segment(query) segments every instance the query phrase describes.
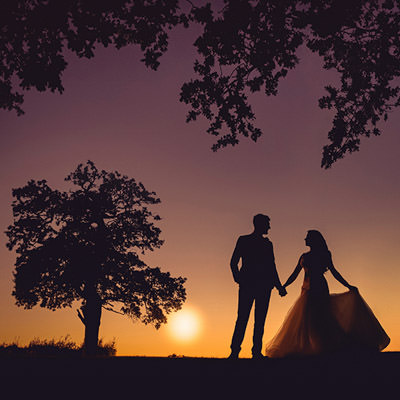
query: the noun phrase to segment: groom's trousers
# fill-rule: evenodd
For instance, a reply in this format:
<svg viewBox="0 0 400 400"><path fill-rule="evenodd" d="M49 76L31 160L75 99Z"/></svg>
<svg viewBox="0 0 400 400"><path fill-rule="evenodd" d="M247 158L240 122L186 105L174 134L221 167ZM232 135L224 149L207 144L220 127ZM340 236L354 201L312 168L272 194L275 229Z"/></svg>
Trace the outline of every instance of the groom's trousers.
<svg viewBox="0 0 400 400"><path fill-rule="evenodd" d="M241 351L241 346L244 336L250 313L253 303L255 303L254 324L253 341L252 354L255 355L260 354L262 350L262 339L264 331L264 327L270 299L271 292L271 288L262 287L244 286L241 285L239 289L238 306L238 314L232 339L231 348L232 352L237 354Z"/></svg>

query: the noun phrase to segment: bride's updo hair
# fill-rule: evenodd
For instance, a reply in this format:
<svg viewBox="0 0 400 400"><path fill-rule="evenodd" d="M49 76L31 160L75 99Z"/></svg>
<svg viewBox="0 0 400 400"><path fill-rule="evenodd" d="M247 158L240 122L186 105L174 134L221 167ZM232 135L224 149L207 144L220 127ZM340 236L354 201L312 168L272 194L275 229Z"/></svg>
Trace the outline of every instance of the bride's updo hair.
<svg viewBox="0 0 400 400"><path fill-rule="evenodd" d="M315 230L309 230L308 232L308 236L310 240L310 243L312 247L312 251L320 256L323 263L323 267L325 271L329 268L328 267L331 263L331 254L329 250L326 242L323 236L319 231Z"/></svg>

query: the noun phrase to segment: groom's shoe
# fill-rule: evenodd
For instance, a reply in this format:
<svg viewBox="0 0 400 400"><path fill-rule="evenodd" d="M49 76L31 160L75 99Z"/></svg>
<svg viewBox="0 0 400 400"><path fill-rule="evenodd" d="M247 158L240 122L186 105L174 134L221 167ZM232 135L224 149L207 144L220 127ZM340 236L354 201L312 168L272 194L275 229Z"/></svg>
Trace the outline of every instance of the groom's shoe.
<svg viewBox="0 0 400 400"><path fill-rule="evenodd" d="M258 353L256 353L252 355L252 359L255 360L263 360L268 359L268 357L263 355L264 354Z"/></svg>
<svg viewBox="0 0 400 400"><path fill-rule="evenodd" d="M233 352L233 350L227 359L230 360L236 360L240 357L238 357L239 353L237 352Z"/></svg>

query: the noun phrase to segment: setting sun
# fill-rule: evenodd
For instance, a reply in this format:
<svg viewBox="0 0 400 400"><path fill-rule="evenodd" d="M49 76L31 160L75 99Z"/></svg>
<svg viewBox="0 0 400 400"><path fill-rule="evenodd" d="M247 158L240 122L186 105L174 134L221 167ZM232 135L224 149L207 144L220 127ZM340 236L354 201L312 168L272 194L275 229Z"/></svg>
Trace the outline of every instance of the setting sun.
<svg viewBox="0 0 400 400"><path fill-rule="evenodd" d="M199 334L200 330L200 320L198 314L194 311L190 309L186 309L180 311L173 315L171 317L168 323L169 331L172 337L177 340L182 341L188 341L192 340Z"/></svg>

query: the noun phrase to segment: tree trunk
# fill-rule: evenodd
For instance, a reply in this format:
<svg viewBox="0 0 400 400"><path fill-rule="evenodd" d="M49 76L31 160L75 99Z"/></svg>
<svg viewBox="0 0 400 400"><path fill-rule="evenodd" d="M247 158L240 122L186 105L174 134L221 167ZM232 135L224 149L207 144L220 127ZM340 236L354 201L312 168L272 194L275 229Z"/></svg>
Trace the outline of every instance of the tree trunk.
<svg viewBox="0 0 400 400"><path fill-rule="evenodd" d="M99 329L101 316L102 306L101 299L95 291L90 291L92 292L85 300L84 304L81 308L83 314L78 313L79 317L85 326L84 350L86 355L94 355L97 353L98 343Z"/></svg>

